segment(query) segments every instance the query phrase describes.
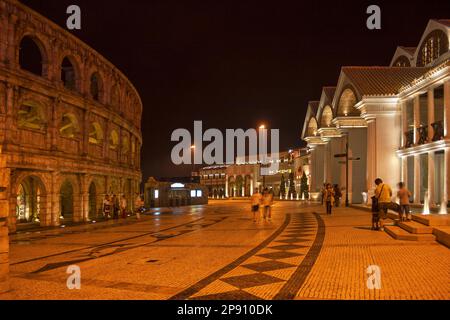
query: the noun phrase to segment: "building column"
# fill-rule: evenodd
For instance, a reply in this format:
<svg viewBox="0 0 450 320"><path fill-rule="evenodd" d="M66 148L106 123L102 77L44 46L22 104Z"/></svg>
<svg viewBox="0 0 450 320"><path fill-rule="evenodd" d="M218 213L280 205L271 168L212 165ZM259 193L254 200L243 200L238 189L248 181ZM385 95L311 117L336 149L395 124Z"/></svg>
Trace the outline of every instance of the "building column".
<svg viewBox="0 0 450 320"><path fill-rule="evenodd" d="M60 187L58 183L59 181L59 173L54 171L51 175L51 187L52 191L51 194L48 194L50 207L48 208L47 209L49 213L50 217L50 225L53 226L59 226L60 224L60 192L59 187ZM43 221L41 219L41 225Z"/></svg>
<svg viewBox="0 0 450 320"><path fill-rule="evenodd" d="M435 155L434 151L430 151L428 154L428 194L430 202L429 201L430 206L432 206L436 204L435 199Z"/></svg>
<svg viewBox="0 0 450 320"><path fill-rule="evenodd" d="M402 169L401 180L405 185L406 186L408 186L408 158L406 157L402 157L401 162Z"/></svg>
<svg viewBox="0 0 450 320"><path fill-rule="evenodd" d="M7 223L8 219L9 211L9 207L10 169L6 169L6 160L2 153L1 146L0 148L0 293L5 292L9 290L9 239L8 235L9 231Z"/></svg>
<svg viewBox="0 0 450 320"><path fill-rule="evenodd" d="M432 89L428 90L427 98L428 97L427 103L428 111L428 141L431 142L433 138L434 134L434 130L432 129L432 125L435 121L435 117L434 100L434 91L435 90Z"/></svg>
<svg viewBox="0 0 450 320"><path fill-rule="evenodd" d="M420 204L420 180L421 182L420 175L420 155L415 155L414 158L414 203L416 204Z"/></svg>
<svg viewBox="0 0 450 320"><path fill-rule="evenodd" d="M450 139L450 81L446 81L444 84L444 133L445 139ZM447 174L448 176L448 171Z"/></svg>
<svg viewBox="0 0 450 320"><path fill-rule="evenodd" d="M419 95L416 95L414 98L414 144L418 144L419 138L419 134L417 129L420 127L420 104Z"/></svg>
<svg viewBox="0 0 450 320"><path fill-rule="evenodd" d="M450 200L450 147L446 147L445 150L444 170L445 174L444 179L444 186L443 195L444 199L442 200L448 204Z"/></svg>
<svg viewBox="0 0 450 320"><path fill-rule="evenodd" d="M255 192L253 191L254 189L253 177L251 177L250 182L250 196Z"/></svg>
<svg viewBox="0 0 450 320"><path fill-rule="evenodd" d="M90 220L89 219L89 185L87 185L88 181L87 180L87 175L83 175L81 178L81 190L80 194L81 206L81 221L85 222Z"/></svg>

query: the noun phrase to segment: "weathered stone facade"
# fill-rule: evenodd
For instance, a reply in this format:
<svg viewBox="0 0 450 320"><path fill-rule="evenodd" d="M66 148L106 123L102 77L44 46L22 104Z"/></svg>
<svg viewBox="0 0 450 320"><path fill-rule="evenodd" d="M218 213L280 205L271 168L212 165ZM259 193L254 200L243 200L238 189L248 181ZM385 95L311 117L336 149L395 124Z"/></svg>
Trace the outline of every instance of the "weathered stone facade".
<svg viewBox="0 0 450 320"><path fill-rule="evenodd" d="M60 224L61 217L70 218L75 222L86 221L97 216L101 209L101 203L105 193L125 194L131 207L141 180L140 164L142 103L136 89L118 69L94 50L63 29L17 1L9 0L0 0L0 141L2 148L0 155L1 172L0 177L0 222L0 292L3 277L7 270L7 224L10 232L14 232L19 222L36 222L43 226L56 226Z"/></svg>

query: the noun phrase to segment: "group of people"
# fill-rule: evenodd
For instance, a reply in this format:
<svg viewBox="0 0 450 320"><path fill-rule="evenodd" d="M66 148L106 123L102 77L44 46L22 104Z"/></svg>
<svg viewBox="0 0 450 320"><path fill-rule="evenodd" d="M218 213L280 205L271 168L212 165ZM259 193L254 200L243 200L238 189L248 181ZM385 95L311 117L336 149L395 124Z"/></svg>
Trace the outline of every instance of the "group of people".
<svg viewBox="0 0 450 320"><path fill-rule="evenodd" d="M411 192L408 190L403 182L398 183L398 190L397 194L400 204L392 201L393 192L391 188L388 184L384 183L382 179L378 178L375 181L376 187L372 201L372 230L383 230L384 226L384 221L387 217L388 210L390 209L398 213L400 221L411 221L410 206L409 207L410 202Z"/></svg>
<svg viewBox="0 0 450 320"><path fill-rule="evenodd" d="M268 188L264 188L262 193L260 193L258 188L256 188L254 193L251 197L251 202L253 217L254 222L259 222L261 215L261 209L262 207L264 221L271 221L272 216L272 212L271 208L273 204L274 195L273 194L273 189L269 190Z"/></svg>
<svg viewBox="0 0 450 320"><path fill-rule="evenodd" d="M333 185L329 183L325 183L321 191L322 197L322 205L326 205L326 213L329 215L333 214L332 213L332 207L339 207L340 205L340 200L342 196L342 192L340 187L336 184L333 187Z"/></svg>
<svg viewBox="0 0 450 320"><path fill-rule="evenodd" d="M127 200L124 194L120 198L114 194L110 195L105 195L103 202L102 213L104 218L107 219L113 218L114 219L119 219L119 217L125 218L130 215L127 209ZM141 195L137 194L135 201L135 211L137 219L140 219L140 214L142 210L143 206L143 201Z"/></svg>

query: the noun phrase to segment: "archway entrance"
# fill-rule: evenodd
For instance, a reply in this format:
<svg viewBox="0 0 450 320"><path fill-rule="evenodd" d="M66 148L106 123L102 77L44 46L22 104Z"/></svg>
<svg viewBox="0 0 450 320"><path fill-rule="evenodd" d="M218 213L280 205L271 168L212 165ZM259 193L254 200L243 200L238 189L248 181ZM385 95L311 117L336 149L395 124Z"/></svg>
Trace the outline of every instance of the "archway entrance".
<svg viewBox="0 0 450 320"><path fill-rule="evenodd" d="M41 198L43 191L40 182L37 178L33 177L26 177L20 184L18 188L17 194L16 215L17 223L40 222L40 217L42 200Z"/></svg>
<svg viewBox="0 0 450 320"><path fill-rule="evenodd" d="M97 216L97 198L96 187L94 182L92 182L89 188L89 218L96 218Z"/></svg>
<svg viewBox="0 0 450 320"><path fill-rule="evenodd" d="M60 212L61 218L65 219L72 218L73 216L74 209L73 202L74 204L73 197L73 188L72 184L68 181L67 180L62 184L60 192Z"/></svg>

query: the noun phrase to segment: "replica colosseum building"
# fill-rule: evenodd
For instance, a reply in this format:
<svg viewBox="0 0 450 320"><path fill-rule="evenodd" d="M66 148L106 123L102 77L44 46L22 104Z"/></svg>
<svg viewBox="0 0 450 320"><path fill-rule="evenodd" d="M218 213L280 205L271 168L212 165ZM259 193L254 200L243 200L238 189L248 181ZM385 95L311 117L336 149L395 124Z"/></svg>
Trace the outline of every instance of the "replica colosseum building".
<svg viewBox="0 0 450 320"><path fill-rule="evenodd" d="M132 206L141 181L140 160L142 103L138 93L130 81L112 64L94 50L71 34L27 7L14 0L0 0L0 157L1 173L0 198L2 206L0 223L12 233L20 223L36 223L42 226L58 226L64 221L84 222L95 218L100 214L102 201L105 194L125 195L128 200L128 206ZM2 228L0 234L7 232Z"/></svg>

